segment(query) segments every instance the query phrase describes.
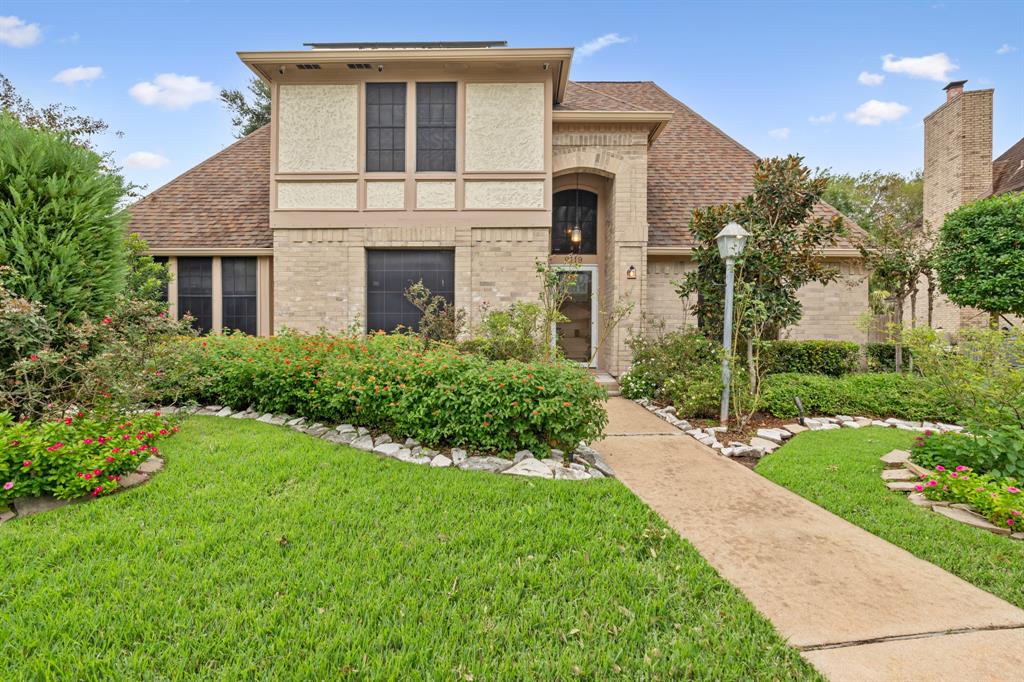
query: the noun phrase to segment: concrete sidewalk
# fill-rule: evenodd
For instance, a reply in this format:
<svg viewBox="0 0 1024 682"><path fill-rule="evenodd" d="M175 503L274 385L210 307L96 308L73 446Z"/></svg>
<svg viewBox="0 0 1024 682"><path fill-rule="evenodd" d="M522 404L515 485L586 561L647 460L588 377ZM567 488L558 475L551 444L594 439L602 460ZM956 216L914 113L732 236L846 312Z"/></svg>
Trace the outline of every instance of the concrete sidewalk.
<svg viewBox="0 0 1024 682"><path fill-rule="evenodd" d="M615 470L617 477L695 546L723 577L735 585L815 667L832 680L870 681L909 680L1024 680L1024 611L859 528L692 440L633 402L615 397L608 402L609 424L605 439L593 445Z"/></svg>

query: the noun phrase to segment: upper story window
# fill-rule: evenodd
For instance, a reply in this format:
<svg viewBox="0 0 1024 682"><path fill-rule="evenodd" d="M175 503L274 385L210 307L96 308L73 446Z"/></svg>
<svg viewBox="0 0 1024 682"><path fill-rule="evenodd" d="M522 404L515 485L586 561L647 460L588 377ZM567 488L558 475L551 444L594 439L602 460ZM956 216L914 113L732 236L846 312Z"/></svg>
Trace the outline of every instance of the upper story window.
<svg viewBox="0 0 1024 682"><path fill-rule="evenodd" d="M416 153L416 171L445 171L454 172L456 168L456 83L418 83L416 93L417 134Z"/></svg>
<svg viewBox="0 0 1024 682"><path fill-rule="evenodd" d="M597 206L598 198L595 193L580 189L571 189L556 192L553 199L551 249L551 254L597 254Z"/></svg>
<svg viewBox="0 0 1024 682"><path fill-rule="evenodd" d="M404 172L405 164L406 83L366 83L366 172Z"/></svg>

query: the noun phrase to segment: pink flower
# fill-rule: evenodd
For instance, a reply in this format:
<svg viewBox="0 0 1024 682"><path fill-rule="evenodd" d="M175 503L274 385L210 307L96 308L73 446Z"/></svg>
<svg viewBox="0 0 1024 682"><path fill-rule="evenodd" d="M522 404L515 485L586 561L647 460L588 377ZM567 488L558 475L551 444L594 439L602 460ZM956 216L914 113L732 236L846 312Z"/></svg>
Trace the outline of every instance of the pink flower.
<svg viewBox="0 0 1024 682"><path fill-rule="evenodd" d="M112 456L107 456L105 459L108 463L116 461L114 460L116 459Z"/></svg>
<svg viewBox="0 0 1024 682"><path fill-rule="evenodd" d="M38 356L35 354L31 354L30 356L30 360L35 361L39 360L38 359Z"/></svg>
<svg viewBox="0 0 1024 682"><path fill-rule="evenodd" d="M160 429L159 432L161 435L165 435L169 432L165 429Z"/></svg>
<svg viewBox="0 0 1024 682"><path fill-rule="evenodd" d="M1007 487L1007 492L1014 494L1019 493L1020 489L1016 487L1012 486Z"/></svg>
<svg viewBox="0 0 1024 682"><path fill-rule="evenodd" d="M962 472L968 470L968 467L967 467L963 465L960 465L956 467L956 471L958 472Z"/></svg>
<svg viewBox="0 0 1024 682"><path fill-rule="evenodd" d="M86 473L83 477L86 479L90 479L94 476L90 473Z"/></svg>
<svg viewBox="0 0 1024 682"><path fill-rule="evenodd" d="M941 465L937 465L936 468L937 471L942 472L946 471L946 469L945 467Z"/></svg>
<svg viewBox="0 0 1024 682"><path fill-rule="evenodd" d="M1020 516L1023 514L1019 511L1015 510L1010 510L1010 513L1015 516Z"/></svg>
<svg viewBox="0 0 1024 682"><path fill-rule="evenodd" d="M161 412L157 411L155 411L153 415L158 417L161 416Z"/></svg>
<svg viewBox="0 0 1024 682"><path fill-rule="evenodd" d="M3 489L6 490L10 490L14 487L14 483L13 481L9 481L4 484Z"/></svg>
<svg viewBox="0 0 1024 682"><path fill-rule="evenodd" d="M103 490L102 484L101 486L97 486L92 492L91 495L94 497L98 496Z"/></svg>
<svg viewBox="0 0 1024 682"><path fill-rule="evenodd" d="M950 477L955 479L959 477L959 474L954 472L950 474Z"/></svg>
<svg viewBox="0 0 1024 682"><path fill-rule="evenodd" d="M921 492L924 490L924 486L919 484L914 486L915 491L920 492Z"/></svg>
<svg viewBox="0 0 1024 682"><path fill-rule="evenodd" d="M91 444L94 442L93 439L89 438L82 439L84 444Z"/></svg>
<svg viewBox="0 0 1024 682"><path fill-rule="evenodd" d="M24 459L22 467L26 468L30 467L32 465L32 461L30 460L25 460Z"/></svg>
<svg viewBox="0 0 1024 682"><path fill-rule="evenodd" d="M59 449L63 447L65 445L61 442L57 442L51 446L47 447L48 452L49 451L54 451Z"/></svg>
<svg viewBox="0 0 1024 682"><path fill-rule="evenodd" d="M73 420L71 417L65 417L64 420L65 425L71 425Z"/></svg>
<svg viewBox="0 0 1024 682"><path fill-rule="evenodd" d="M107 325L111 324L112 320L111 316L107 316L103 318L102 323L102 324Z"/></svg>
<svg viewBox="0 0 1024 682"><path fill-rule="evenodd" d="M938 485L937 481L933 479L931 479L925 484L930 487L934 487Z"/></svg>
<svg viewBox="0 0 1024 682"><path fill-rule="evenodd" d="M1007 524L1011 526L1014 525L1014 520L1009 518L1007 519L1006 520Z"/></svg>

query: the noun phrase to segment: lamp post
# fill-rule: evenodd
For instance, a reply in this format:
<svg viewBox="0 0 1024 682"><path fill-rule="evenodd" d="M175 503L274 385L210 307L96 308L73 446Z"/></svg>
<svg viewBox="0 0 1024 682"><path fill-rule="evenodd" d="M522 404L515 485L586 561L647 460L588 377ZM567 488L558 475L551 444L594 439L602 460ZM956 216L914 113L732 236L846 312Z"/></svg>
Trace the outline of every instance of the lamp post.
<svg viewBox="0 0 1024 682"><path fill-rule="evenodd" d="M747 239L752 235L736 223L732 221L722 229L715 238L721 257L725 260L726 272L723 329L723 340L722 381L723 385L720 412L720 424L725 427L728 423L729 407L730 377L729 359L731 354L731 345L734 289L734 267L735 259L741 255L745 247Z"/></svg>

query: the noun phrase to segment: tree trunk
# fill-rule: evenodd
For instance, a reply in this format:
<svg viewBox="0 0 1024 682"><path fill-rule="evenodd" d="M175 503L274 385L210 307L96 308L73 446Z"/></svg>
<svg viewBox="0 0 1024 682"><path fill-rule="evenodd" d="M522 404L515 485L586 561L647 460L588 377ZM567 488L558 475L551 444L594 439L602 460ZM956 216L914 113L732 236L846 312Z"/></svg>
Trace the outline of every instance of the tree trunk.
<svg viewBox="0 0 1024 682"><path fill-rule="evenodd" d="M934 296L936 287L934 273L930 270L926 271L927 287L927 323L929 328L934 328Z"/></svg>
<svg viewBox="0 0 1024 682"><path fill-rule="evenodd" d="M757 382L757 376L754 359L753 344L753 340L752 336L746 340L746 350L750 387L750 393L752 396L756 394Z"/></svg>
<svg viewBox="0 0 1024 682"><path fill-rule="evenodd" d="M918 287L916 283L911 290L910 298L911 306L911 327L912 329L916 328L917 316L917 303Z"/></svg>
<svg viewBox="0 0 1024 682"><path fill-rule="evenodd" d="M992 312L990 315L990 328L996 331L999 327L1000 314L996 312Z"/></svg>
<svg viewBox="0 0 1024 682"><path fill-rule="evenodd" d="M899 374L902 370L902 332L904 312L904 305L902 297L897 300L896 307L896 315L897 335L895 341L895 371Z"/></svg>

